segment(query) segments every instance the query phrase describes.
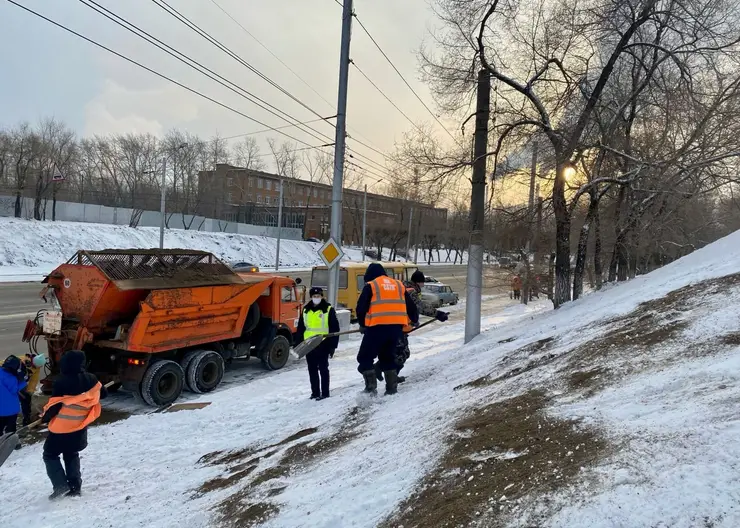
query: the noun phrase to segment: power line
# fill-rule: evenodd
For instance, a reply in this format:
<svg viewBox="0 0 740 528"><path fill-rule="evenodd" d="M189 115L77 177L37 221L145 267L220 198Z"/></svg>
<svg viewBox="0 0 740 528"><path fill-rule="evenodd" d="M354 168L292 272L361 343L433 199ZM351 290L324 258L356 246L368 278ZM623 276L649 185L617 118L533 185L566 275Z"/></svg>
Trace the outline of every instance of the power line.
<svg viewBox="0 0 740 528"><path fill-rule="evenodd" d="M298 79L331 107L334 106L327 100L305 80L288 65L273 52L263 43L219 4L214 0L210 0L214 5L236 24L248 35L254 40L287 69Z"/></svg>
<svg viewBox="0 0 740 528"><path fill-rule="evenodd" d="M457 138L452 134L426 104L414 89L408 82L371 34L356 14L354 16L360 26L383 56L395 71L404 83L424 107L427 111L454 141L458 142Z"/></svg>
<svg viewBox="0 0 740 528"><path fill-rule="evenodd" d="M210 0L213 4L244 31L249 37L253 39L285 67L304 84L320 97L330 108L334 109L334 106L306 81L299 75L267 46L263 43L227 11L214 0ZM353 128L348 126L349 130L363 138L367 143L361 141L353 138L356 142L364 147L377 153L385 158L388 157L375 146L371 146L372 142L366 137ZM342 7L342 3L337 0L335 2ZM353 136L347 135L351 138Z"/></svg>
<svg viewBox="0 0 740 528"><path fill-rule="evenodd" d="M328 140L328 136L320 137L299 127L303 126L317 133L313 128L303 125L295 118L266 101L255 95L214 71L150 34L129 21L97 3L93 0L78 0L83 4L140 38L155 46L195 70L266 111L295 127L299 130L320 141ZM300 141L292 136L280 132L296 141ZM273 126L273 130L278 131ZM309 143L301 142L307 145Z"/></svg>
<svg viewBox="0 0 740 528"><path fill-rule="evenodd" d="M264 127L270 126L234 108L165 75L98 42L84 35L25 6L20 4L14 0L7 0L8 2L45 21L67 32L72 34L85 41L153 74L186 90L191 93L196 95L217 105ZM273 128L271 129L293 140L312 148L320 148L321 146L312 146L309 144Z"/></svg>
<svg viewBox="0 0 740 528"><path fill-rule="evenodd" d="M406 113L397 106L383 90L379 88L377 84L353 61L350 62L355 68L376 90L404 117L411 123L414 127L423 132Z"/></svg>
<svg viewBox="0 0 740 528"><path fill-rule="evenodd" d="M279 130L287 128L292 128L298 125L285 125L285 126L263 129L251 132L240 134L235 135L222 138L223 140L229 140L237 138L250 136L273 131ZM322 121L326 119L331 119L335 116L330 116L332 117L311 120L299 123L299 125L304 125Z"/></svg>
<svg viewBox="0 0 740 528"><path fill-rule="evenodd" d="M166 2L166 0L152 0L156 5L194 31L238 62L246 67L269 84L318 117L323 118L321 114L317 112L264 74L241 57L209 34ZM326 121L331 127L336 126Z"/></svg>

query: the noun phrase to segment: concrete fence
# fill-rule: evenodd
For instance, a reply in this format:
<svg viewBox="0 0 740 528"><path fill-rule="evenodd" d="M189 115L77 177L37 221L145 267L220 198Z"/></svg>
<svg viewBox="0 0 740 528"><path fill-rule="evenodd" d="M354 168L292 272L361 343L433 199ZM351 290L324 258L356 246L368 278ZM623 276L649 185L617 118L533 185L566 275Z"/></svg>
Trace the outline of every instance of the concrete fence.
<svg viewBox="0 0 740 528"><path fill-rule="evenodd" d="M170 229L184 229L196 231L217 232L271 237L276 238L278 233L278 228L271 226L262 226L217 220L195 215L184 215L180 213L167 213L166 218L166 227ZM136 210L128 208L122 208L80 203L57 201L55 219L61 221L95 223L115 225L129 225ZM137 225L141 227L159 227L161 216L159 211L143 211ZM0 216L11 217L15 216L15 196L0 196ZM21 217L25 219L33 219L34 200L30 198L22 198ZM282 227L282 238L288 240L302 240L302 229ZM52 203L50 199L46 204L42 204L42 219L50 221L52 217Z"/></svg>

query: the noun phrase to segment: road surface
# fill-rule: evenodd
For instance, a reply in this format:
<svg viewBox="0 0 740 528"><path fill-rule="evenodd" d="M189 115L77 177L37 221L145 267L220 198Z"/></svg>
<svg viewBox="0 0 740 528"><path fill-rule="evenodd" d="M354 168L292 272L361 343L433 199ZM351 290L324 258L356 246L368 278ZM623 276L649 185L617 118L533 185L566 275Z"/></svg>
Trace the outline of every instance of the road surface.
<svg viewBox="0 0 740 528"><path fill-rule="evenodd" d="M35 317L37 311L48 306L38 296L42 285L36 281L31 283L0 283L0 362L10 354L22 355L28 351L28 344L20 341L27 320ZM461 265L453 266L440 265L428 267L420 267L425 273L451 286L463 300L466 295L466 267ZM488 295L508 292L508 281L506 272L493 269L486 269L483 295ZM301 278L306 287L310 285L310 271L281 272L280 274L295 278Z"/></svg>

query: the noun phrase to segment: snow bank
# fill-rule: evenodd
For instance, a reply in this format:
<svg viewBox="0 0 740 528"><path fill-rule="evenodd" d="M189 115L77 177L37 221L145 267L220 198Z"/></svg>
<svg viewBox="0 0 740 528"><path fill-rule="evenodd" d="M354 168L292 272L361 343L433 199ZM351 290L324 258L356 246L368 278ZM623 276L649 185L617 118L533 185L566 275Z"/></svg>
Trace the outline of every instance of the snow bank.
<svg viewBox="0 0 740 528"><path fill-rule="evenodd" d="M110 248L151 248L159 246L159 229L149 227L133 228L103 224L64 222L45 222L0 218L0 281L45 274L67 260L79 249L100 250ZM274 268L277 239L273 238L244 235L193 231L172 229L165 232L165 248L197 249L211 252L227 262L249 262L265 268ZM281 240L280 268L307 268L323 264L317 252L322 244L293 240ZM347 260L362 260L361 250L344 248Z"/></svg>
<svg viewBox="0 0 740 528"><path fill-rule="evenodd" d="M736 233L660 270L604 292L597 292L554 312L545 301L522 306L501 296L484 301L483 335L463 346L463 322L458 311L449 323L425 328L411 338L412 355L403 372L408 378L395 397L379 397L374 403L359 394L363 383L356 369L357 338L342 343L332 363L332 398L319 402L309 401L308 379L301 362L269 374L248 365L220 391L194 399L214 402L203 410L155 415L137 415L127 420L90 429L90 445L82 457L84 493L80 499L49 503L43 494L48 488L39 445L27 446L1 467L0 492L4 526L100 527L107 526L207 527L219 521L218 504L239 499L237 513L245 513L250 505L270 503L274 509L261 523L269 527L375 527L416 490L443 454L455 422L466 411L528 389L552 386L554 369L532 370L501 387L454 389L486 374L501 375L501 361L515 361L518 349L543 338L556 337L553 353L556 357L605 333L611 318L634 311L637 305L698 281L740 272L740 233ZM574 487L545 499L533 494L528 507L509 518L510 526L522 526L528 516L539 526L697 526L739 526L740 517L735 496L738 423L734 407L740 396L740 347L735 346L718 358L679 357L668 367L660 366L610 381L611 388L581 399L554 394L551 415L574 417L603 428L621 450L589 471L590 486ZM680 335L687 343L737 327L739 297L697 308L696 321ZM212 451L225 453L254 447L256 458L246 454L238 462L253 464L242 472L198 461ZM291 453L301 455L288 471L281 471L281 461ZM229 481L207 492L197 492L218 476ZM670 358L671 351L656 345L656 360Z"/></svg>
<svg viewBox="0 0 740 528"><path fill-rule="evenodd" d="M147 249L159 246L159 229L150 227L133 228L116 225L69 222L46 222L0 217L0 282L27 281L39 280L61 263L66 262L78 249L99 250L105 249L138 248ZM224 233L204 232L169 228L165 233L165 248L196 249L211 252L226 262L248 262L267 269L274 269L277 242L276 238ZM324 264L317 253L322 244L291 240L281 240L280 269L292 270L309 268ZM344 247L345 260L362 260L362 248ZM431 264L451 265L453 261L445 262L448 253L442 249L439 253L442 261ZM419 263L426 264L427 256L424 251L419 251ZM388 260L390 254L386 248L383 257ZM432 258L437 259L437 252L433 252ZM464 257L467 263L467 252Z"/></svg>

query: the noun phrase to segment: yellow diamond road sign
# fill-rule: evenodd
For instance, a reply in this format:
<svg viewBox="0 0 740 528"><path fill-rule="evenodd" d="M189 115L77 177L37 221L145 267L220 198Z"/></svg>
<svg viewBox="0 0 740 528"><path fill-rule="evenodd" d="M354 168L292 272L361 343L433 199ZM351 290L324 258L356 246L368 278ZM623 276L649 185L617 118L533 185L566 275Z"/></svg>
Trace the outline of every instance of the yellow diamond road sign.
<svg viewBox="0 0 740 528"><path fill-rule="evenodd" d="M333 239L330 238L319 250L319 255L325 263L327 267L330 267L339 261L344 256L341 247L336 244Z"/></svg>

